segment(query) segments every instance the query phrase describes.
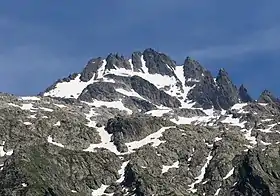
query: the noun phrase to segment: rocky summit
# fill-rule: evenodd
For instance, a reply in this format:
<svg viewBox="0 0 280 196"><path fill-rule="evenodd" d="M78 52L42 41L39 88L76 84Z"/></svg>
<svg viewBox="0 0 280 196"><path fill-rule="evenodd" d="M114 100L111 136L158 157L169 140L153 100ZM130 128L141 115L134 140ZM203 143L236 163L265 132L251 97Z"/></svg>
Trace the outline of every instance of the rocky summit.
<svg viewBox="0 0 280 196"><path fill-rule="evenodd" d="M179 65L167 55L148 48L144 52L133 52L130 59L118 54L109 54L106 58L98 57L90 60L82 71L58 80L36 96L21 97L3 93L0 94L0 196L7 196L276 196L280 194L280 100L265 89L258 99L254 100L244 85L236 86L225 69L220 69L215 77L196 60L187 57L183 65Z"/></svg>

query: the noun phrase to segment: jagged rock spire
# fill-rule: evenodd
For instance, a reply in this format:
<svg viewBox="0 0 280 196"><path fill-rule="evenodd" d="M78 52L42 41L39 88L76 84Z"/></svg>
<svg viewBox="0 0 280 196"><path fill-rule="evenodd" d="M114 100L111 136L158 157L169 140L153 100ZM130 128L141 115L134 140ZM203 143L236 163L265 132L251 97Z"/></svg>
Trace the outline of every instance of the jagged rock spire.
<svg viewBox="0 0 280 196"><path fill-rule="evenodd" d="M89 81L101 66L103 62L103 61L101 57L96 58L92 59L87 63L87 65L86 66L81 73L80 80L81 78L81 81L85 82Z"/></svg>
<svg viewBox="0 0 280 196"><path fill-rule="evenodd" d="M188 79L192 79L199 80L206 76L206 75L210 75L212 77L209 71L208 71L202 66L201 65L198 61L194 60L192 60L189 56L185 59L184 64L184 75L186 79L186 82Z"/></svg>
<svg viewBox="0 0 280 196"><path fill-rule="evenodd" d="M280 101L280 100L273 95L273 93L266 89L266 90L263 91L260 96L258 100L258 102L263 103L278 103L279 105Z"/></svg>
<svg viewBox="0 0 280 196"><path fill-rule="evenodd" d="M252 102L253 100L251 96L249 94L247 90L243 84L242 84L239 89L239 93L240 101L243 102Z"/></svg>
<svg viewBox="0 0 280 196"><path fill-rule="evenodd" d="M125 56L121 56L118 54L112 54L112 53L108 55L106 59L107 65L106 63L105 69L109 70L112 69L117 69L114 67L129 69L131 69L131 66L128 60L123 57Z"/></svg>
<svg viewBox="0 0 280 196"><path fill-rule="evenodd" d="M146 66L151 74L155 74L157 73L163 75L168 75L170 76L174 75L173 70L174 70L176 66L176 62L173 60L168 56L166 54L160 53L154 50L154 49L149 48L143 51L143 57L146 62Z"/></svg>

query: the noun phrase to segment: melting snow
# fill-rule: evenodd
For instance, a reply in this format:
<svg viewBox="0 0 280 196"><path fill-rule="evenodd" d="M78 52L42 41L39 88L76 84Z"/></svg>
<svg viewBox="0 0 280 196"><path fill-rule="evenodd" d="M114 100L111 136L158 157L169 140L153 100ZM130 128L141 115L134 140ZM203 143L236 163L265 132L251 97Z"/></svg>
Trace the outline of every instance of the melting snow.
<svg viewBox="0 0 280 196"><path fill-rule="evenodd" d="M22 123L28 126L33 124L30 122L24 122Z"/></svg>
<svg viewBox="0 0 280 196"><path fill-rule="evenodd" d="M92 191L92 196L102 196L104 193L107 187L110 187L108 185L104 185L102 184L100 188L97 189Z"/></svg>
<svg viewBox="0 0 280 196"><path fill-rule="evenodd" d="M54 126L60 126L61 125L60 121L59 121L55 123Z"/></svg>
<svg viewBox="0 0 280 196"><path fill-rule="evenodd" d="M121 110L127 111L128 114L132 114L133 113L131 109L130 111L130 109L125 107L122 102L121 100L117 101L108 102L104 101L97 100L93 100L93 102L92 103L84 102L87 104L92 106L99 107L106 106L108 108L115 108Z"/></svg>
<svg viewBox="0 0 280 196"><path fill-rule="evenodd" d="M218 196L220 191L221 191L221 188L218 188L214 195L214 196Z"/></svg>
<svg viewBox="0 0 280 196"><path fill-rule="evenodd" d="M124 95L129 96L137 97L141 99L145 100L143 97L133 90L129 91L128 91L124 89L116 89L116 91Z"/></svg>
<svg viewBox="0 0 280 196"><path fill-rule="evenodd" d="M163 166L162 170L162 174L168 172L169 169L174 168L179 168L179 161L174 162L171 166L167 166L163 165L162 168Z"/></svg>
<svg viewBox="0 0 280 196"><path fill-rule="evenodd" d="M34 115L30 115L29 118L36 118L36 114L32 114Z"/></svg>
<svg viewBox="0 0 280 196"><path fill-rule="evenodd" d="M204 178L204 177L206 170L206 169L210 162L213 157L212 155L211 157L211 152L210 152L207 157L206 160L207 160L205 164L202 168L199 176L195 178L196 180L195 182L188 186L190 187L189 191L191 191L193 193L197 192L197 189L194 189L195 185L201 183Z"/></svg>
<svg viewBox="0 0 280 196"><path fill-rule="evenodd" d="M171 109L160 109L156 110L151 110L145 113L153 116L161 117L164 116L162 115L171 111Z"/></svg>
<svg viewBox="0 0 280 196"><path fill-rule="evenodd" d="M65 105L61 104L53 104L56 106L60 108L62 108L67 107Z"/></svg>
<svg viewBox="0 0 280 196"><path fill-rule="evenodd" d="M211 121L213 118L213 116L200 116L190 117L190 118L178 116L178 120L176 119L169 119L173 122L177 124L190 124L194 122L202 122L206 123Z"/></svg>
<svg viewBox="0 0 280 196"><path fill-rule="evenodd" d="M272 143L265 142L261 140L260 142L262 142L260 143L266 146L267 145L271 145Z"/></svg>
<svg viewBox="0 0 280 196"><path fill-rule="evenodd" d="M223 180L225 180L229 178L229 177L233 175L234 171L235 168L233 167L228 173L224 178L223 176Z"/></svg>
<svg viewBox="0 0 280 196"><path fill-rule="evenodd" d="M222 140L222 138L217 137L213 140L216 142Z"/></svg>
<svg viewBox="0 0 280 196"><path fill-rule="evenodd" d="M60 143L54 142L51 136L48 136L47 141L52 144L60 147L64 148L64 145Z"/></svg>
<svg viewBox="0 0 280 196"><path fill-rule="evenodd" d="M190 100L189 99L186 103L184 100L186 99L189 92L189 91L195 87L195 85L191 86L185 86L185 81L186 83L185 79L186 81L184 74L183 66L176 66L175 70L174 71L176 75L181 82L183 86L183 91L185 91L178 96L182 96L183 98L183 100L181 100L182 108L192 108L195 104L195 102L194 102ZM177 95L175 95L177 96L179 95Z"/></svg>
<svg viewBox="0 0 280 196"><path fill-rule="evenodd" d="M272 119L265 119L261 120L261 122L268 122L274 120Z"/></svg>
<svg viewBox="0 0 280 196"><path fill-rule="evenodd" d="M174 128L176 127L162 127L161 129L156 132L149 135L145 138L139 141L135 141L128 143L126 143L126 145L128 148L128 153L130 153L134 152L134 150L139 148L145 145L152 143L152 146L155 147L159 146L160 144L165 142L166 141L162 141L158 138L162 137L163 131L164 133L167 129Z"/></svg>
<svg viewBox="0 0 280 196"><path fill-rule="evenodd" d="M246 127L245 126L246 121L245 121L241 123L240 121L241 120L237 118L233 118L233 115L231 114L222 121L220 122L225 123L235 126L238 126L242 128Z"/></svg>
<svg viewBox="0 0 280 196"><path fill-rule="evenodd" d="M260 131L266 133L271 133L272 132L271 129L277 125L279 124L277 123L269 125L268 124L268 128L266 129L257 129Z"/></svg>
<svg viewBox="0 0 280 196"><path fill-rule="evenodd" d="M39 108L41 109L48 112L53 112L53 110L48 108L42 107Z"/></svg>
<svg viewBox="0 0 280 196"><path fill-rule="evenodd" d="M27 187L27 184L26 183L22 183L23 188L24 187Z"/></svg>
<svg viewBox="0 0 280 196"><path fill-rule="evenodd" d="M129 162L130 161L125 161L127 162L123 162L123 163L120 170L118 170L119 175L121 175L121 177L115 182L119 183L122 183L125 178L124 174L125 176L125 169L127 165Z"/></svg>
<svg viewBox="0 0 280 196"><path fill-rule="evenodd" d="M3 141L2 145L0 147L0 157L4 157L5 155L10 156L13 154L13 150L11 149L6 152L4 150L5 141Z"/></svg>
<svg viewBox="0 0 280 196"><path fill-rule="evenodd" d="M90 146L86 149L84 151L94 152L96 148L104 148L116 154L120 154L116 147L111 140L111 134L108 133L105 129L105 127L101 127L96 129L99 134L101 139L101 143L97 144L90 144ZM92 116L96 114L95 111L91 110L90 110L89 114L86 114L86 117L89 122L88 122L87 126L91 127L95 127L96 126L96 122L95 122L90 119L91 117Z"/></svg>
<svg viewBox="0 0 280 196"><path fill-rule="evenodd" d="M34 110L38 109L36 108L34 108L32 103L24 104L22 104L22 106L17 105L12 103L8 103L8 105L15 107L18 107L22 109L23 110L28 110L32 112L36 112Z"/></svg>
<svg viewBox="0 0 280 196"><path fill-rule="evenodd" d="M94 81L94 75L88 82L84 82L80 80L80 78L81 74L78 74L75 79L71 80L68 82L57 83L54 89L50 90L49 92L45 92L44 95L45 96L57 97L70 98L75 98L77 99L83 90L85 88Z"/></svg>
<svg viewBox="0 0 280 196"><path fill-rule="evenodd" d="M24 97L20 97L21 100L27 100L34 101L38 101L41 99L39 97L31 96L26 96Z"/></svg>
<svg viewBox="0 0 280 196"><path fill-rule="evenodd" d="M233 110L240 110L244 107L248 105L247 103L239 103L234 105L230 108Z"/></svg>
<svg viewBox="0 0 280 196"><path fill-rule="evenodd" d="M120 154L120 153L117 149L115 145L111 141L111 134L108 133L105 129L105 127L99 127L101 128L97 128L97 130L101 138L101 143L95 144L90 144L90 146L86 149L83 151L95 152L95 149L98 148L104 148L116 154Z"/></svg>
<svg viewBox="0 0 280 196"><path fill-rule="evenodd" d="M244 129L240 131L245 132L244 137L245 135L245 140L246 138L249 142L250 141L251 144L256 145L257 143L256 138L253 136L251 136L252 129L248 130L246 129Z"/></svg>

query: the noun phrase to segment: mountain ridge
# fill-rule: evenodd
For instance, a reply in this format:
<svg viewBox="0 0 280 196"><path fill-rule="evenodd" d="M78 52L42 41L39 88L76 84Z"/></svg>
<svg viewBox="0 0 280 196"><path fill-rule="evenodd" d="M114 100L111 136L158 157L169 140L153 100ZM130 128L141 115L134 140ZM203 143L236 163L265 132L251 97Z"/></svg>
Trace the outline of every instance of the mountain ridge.
<svg viewBox="0 0 280 196"><path fill-rule="evenodd" d="M26 196L139 196L199 196L212 195L216 196L279 195L280 191L280 131L280 100L265 89L258 100L253 100L244 85L238 87L233 83L225 69L220 69L216 78L197 61L187 57L183 65L179 66L169 57L152 49L147 49L143 52L134 52L129 60L118 54L110 54L105 58L100 57L91 59L80 73L75 73L54 83L38 96L19 97L3 93L0 94L0 195L7 196L19 195Z"/></svg>

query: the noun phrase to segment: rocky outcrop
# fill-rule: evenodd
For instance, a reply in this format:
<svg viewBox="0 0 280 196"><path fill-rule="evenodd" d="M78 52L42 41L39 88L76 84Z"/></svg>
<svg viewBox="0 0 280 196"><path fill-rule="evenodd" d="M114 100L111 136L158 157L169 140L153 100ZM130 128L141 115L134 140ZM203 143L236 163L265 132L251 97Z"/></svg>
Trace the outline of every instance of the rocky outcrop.
<svg viewBox="0 0 280 196"><path fill-rule="evenodd" d="M277 168L279 168L279 148L275 148L273 149L269 148L265 153L260 150L253 150L248 151L248 153L241 156L237 156L234 160L234 164L236 165L237 170L235 173L237 181L233 187L232 186L231 195L280 195L279 180L279 172Z"/></svg>
<svg viewBox="0 0 280 196"><path fill-rule="evenodd" d="M223 109L227 109L234 105L234 104L239 102L239 94L237 89L235 85L234 85L229 77L228 73L223 69L220 69L220 70L216 79L216 82L218 87L217 91L218 91L217 95L219 104Z"/></svg>
<svg viewBox="0 0 280 196"><path fill-rule="evenodd" d="M107 56L106 60L107 64L105 65L105 69L108 70L119 68L124 68L130 70L131 70L131 66L128 60L123 57L125 56L121 56L118 54L111 54Z"/></svg>
<svg viewBox="0 0 280 196"><path fill-rule="evenodd" d="M162 53L157 52L154 50L150 48L148 49L146 49L143 53L143 57L146 63L146 67L148 68L149 73L154 74L158 74L172 76L174 75L173 69L174 70L176 66L176 62L172 60L166 55Z"/></svg>
<svg viewBox="0 0 280 196"><path fill-rule="evenodd" d="M142 53L140 52L134 52L132 55L132 61L133 67L133 71L138 72L143 72L142 67L143 66L142 63L142 59L141 61L142 55Z"/></svg>
<svg viewBox="0 0 280 196"><path fill-rule="evenodd" d="M92 102L92 99L107 101L113 101L118 100L123 96L115 90L116 85L113 83L97 82L99 83L94 83L89 85L85 88L81 94L78 99L83 101Z"/></svg>
<svg viewBox="0 0 280 196"><path fill-rule="evenodd" d="M198 62L188 57L185 61L184 67L176 67L176 63L166 55L147 48L144 52L135 52L129 60L117 54L110 54L105 60L101 58L92 59L77 79L78 74L71 75L52 86L49 96L33 97L21 97L0 93L0 195L7 196L19 195L24 196L70 196L74 195L89 196L153 195L196 196L212 195L227 196L239 196L280 195L279 184L279 175L280 113L279 100L268 91L264 91L256 103L242 84L238 90L225 70L221 69L216 78Z"/></svg>
<svg viewBox="0 0 280 196"><path fill-rule="evenodd" d="M240 89L244 91L240 93L243 96L241 100L240 94L238 90L229 77L228 73L223 69L220 70L217 77L214 79L209 71L205 70L197 61L190 60L190 58L187 58L184 65L185 75L188 85L195 85L193 89L190 92L187 97L192 100L197 102L198 106L207 109L214 107L214 108L219 110L222 109L228 109L235 104L245 99L247 103L250 97L246 89L246 95L244 90L245 89Z"/></svg>
<svg viewBox="0 0 280 196"><path fill-rule="evenodd" d="M264 90L261 94L258 100L259 103L273 103L277 104L278 103L279 105L280 101L280 100L273 95L272 92L268 91L269 90Z"/></svg>
<svg viewBox="0 0 280 196"><path fill-rule="evenodd" d="M84 82L88 82L95 74L95 77L98 70L102 65L103 63L103 59L101 57L97 57L99 58L92 59L88 62L86 66L81 73L80 79Z"/></svg>
<svg viewBox="0 0 280 196"><path fill-rule="evenodd" d="M118 179L118 175L117 168L121 167L121 162L116 155L105 151L101 151L97 153L92 153L77 151L73 151L55 147L48 144L43 144L41 145L29 146L18 151L14 152L13 156L6 161L3 169L0 173L0 194L3 196L17 195L36 196L40 196L44 195L53 196L57 195L62 196L73 196L78 194L82 196L87 196L91 195L92 189L98 189L103 184L108 184L112 183Z"/></svg>
<svg viewBox="0 0 280 196"><path fill-rule="evenodd" d="M187 57L184 63L184 76L186 80L189 84L193 81L197 80L198 81L204 80L205 77L209 77L212 78L211 73L203 67L202 67L198 61L194 60L189 57Z"/></svg>
<svg viewBox="0 0 280 196"><path fill-rule="evenodd" d="M152 101L154 104L167 106L168 107L177 108L181 106L181 105L180 101L176 98L169 95L163 91L158 89L157 87L149 82L138 76L135 76L131 77L131 85L132 89L145 98Z"/></svg>
<svg viewBox="0 0 280 196"><path fill-rule="evenodd" d="M111 119L109 119L107 125L105 129L107 130L109 134L113 134L112 139L117 148L120 152L126 152L127 150L125 143L140 140L152 133L157 131L162 127L174 125L174 124L170 122L160 118L143 116L134 116L130 117L118 117Z"/></svg>
<svg viewBox="0 0 280 196"><path fill-rule="evenodd" d="M244 103L248 102L252 102L254 101L250 95L249 94L247 90L244 86L243 84L242 84L239 89L239 95L241 102L246 102Z"/></svg>

